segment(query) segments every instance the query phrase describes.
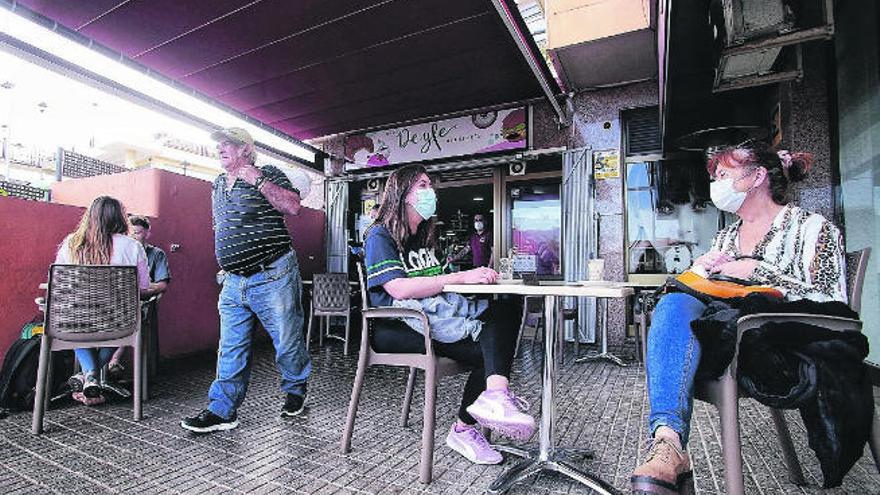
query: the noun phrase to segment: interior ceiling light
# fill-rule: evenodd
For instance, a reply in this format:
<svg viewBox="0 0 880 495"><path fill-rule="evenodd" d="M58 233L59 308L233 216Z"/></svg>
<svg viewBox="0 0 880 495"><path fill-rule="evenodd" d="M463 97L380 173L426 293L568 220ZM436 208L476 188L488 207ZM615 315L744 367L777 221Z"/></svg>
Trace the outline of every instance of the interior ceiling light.
<svg viewBox="0 0 880 495"><path fill-rule="evenodd" d="M209 102L147 75L143 71L111 58L16 14L5 8L0 8L0 31L14 38L94 73L102 76L144 95L167 104L205 121L224 127L238 126L247 129L256 141L307 161L314 163L315 155L313 151L246 120ZM203 129L207 142L210 130Z"/></svg>

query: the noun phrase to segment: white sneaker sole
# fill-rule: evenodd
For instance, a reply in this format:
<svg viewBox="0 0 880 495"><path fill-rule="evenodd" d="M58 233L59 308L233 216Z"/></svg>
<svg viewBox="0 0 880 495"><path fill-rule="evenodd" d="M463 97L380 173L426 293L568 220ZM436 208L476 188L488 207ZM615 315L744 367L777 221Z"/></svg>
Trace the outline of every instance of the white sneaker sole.
<svg viewBox="0 0 880 495"><path fill-rule="evenodd" d="M295 417L301 415L305 410L306 406L307 398L305 398L301 406L298 410L294 411L288 411L283 408L279 416L284 417Z"/></svg>
<svg viewBox="0 0 880 495"><path fill-rule="evenodd" d="M475 464L482 465L495 465L499 464L503 462L503 457L496 462L481 460L476 459L475 454L471 453L470 450L451 440L447 434L446 441L446 445L451 449L455 451L467 459L471 462Z"/></svg>
<svg viewBox="0 0 880 495"><path fill-rule="evenodd" d="M506 418L501 418L493 417L488 414L483 414L483 410L469 406L466 410L477 421L479 425L501 435L517 441L526 441L534 434L535 428L534 418L531 422L525 421L512 421Z"/></svg>
<svg viewBox="0 0 880 495"><path fill-rule="evenodd" d="M209 433L219 431L224 431L233 429L239 427L239 421L235 419L235 421L227 423L222 423L208 427L201 428L188 425L182 420L180 426L185 429L197 433Z"/></svg>

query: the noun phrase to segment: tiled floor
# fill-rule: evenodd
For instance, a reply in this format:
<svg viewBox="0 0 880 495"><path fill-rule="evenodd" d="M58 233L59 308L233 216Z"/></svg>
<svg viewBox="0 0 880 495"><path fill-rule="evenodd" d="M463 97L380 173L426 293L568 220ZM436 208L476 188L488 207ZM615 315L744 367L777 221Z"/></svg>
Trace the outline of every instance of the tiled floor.
<svg viewBox="0 0 880 495"><path fill-rule="evenodd" d="M16 414L0 422L0 493L321 493L481 493L504 467L472 465L445 446L443 437L452 421L463 378L444 379L439 396L434 482L427 486L417 482L422 407L414 407L408 428L398 426L400 401L405 383L405 370L374 368L368 374L350 455L340 455L338 446L356 364L356 356L343 357L337 342L313 352L314 370L306 414L288 421L277 416L282 402L270 349L257 349L250 392L240 412L241 428L206 436L192 436L178 426L180 417L203 408L214 365L212 356L170 364L155 389L153 399L145 404L145 420L133 423L129 403L120 403L91 408L76 405L48 412L46 433L38 438L29 434L30 414ZM597 456L582 465L623 490L641 453L646 409L643 367L622 368L602 363L572 364L570 360L562 368L558 399L558 444L591 446ZM747 493L880 493L880 480L868 451L846 478L843 487L825 492L819 488L822 477L796 412L787 413L810 485L798 488L788 482L767 411L748 400L741 406ZM698 493L724 493L717 418L713 407L697 404L690 450L695 466ZM540 388L540 357L528 352L515 363L514 383L521 394L537 400ZM587 489L550 474L516 487L515 493L590 493ZM538 401L533 399L533 412L538 414Z"/></svg>

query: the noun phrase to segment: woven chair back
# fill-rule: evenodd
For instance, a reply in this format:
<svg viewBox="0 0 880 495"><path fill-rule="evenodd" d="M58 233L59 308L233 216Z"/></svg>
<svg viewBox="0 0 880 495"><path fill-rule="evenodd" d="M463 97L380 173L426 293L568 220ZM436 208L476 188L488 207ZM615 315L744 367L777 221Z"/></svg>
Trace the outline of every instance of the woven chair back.
<svg viewBox="0 0 880 495"><path fill-rule="evenodd" d="M318 311L344 311L349 309L351 305L348 279L348 275L343 273L327 273L325 274L315 274L313 278L313 291L312 295L314 308Z"/></svg>
<svg viewBox="0 0 880 495"><path fill-rule="evenodd" d="M871 252L871 248L865 248L861 250L846 253L847 288L849 305L855 312L860 312L862 290L867 269L868 260Z"/></svg>
<svg viewBox="0 0 880 495"><path fill-rule="evenodd" d="M67 265L53 264L50 268L45 331L48 336L61 340L74 341L101 341L122 338L134 333L139 328L139 291L136 267L130 266L84 265Z"/></svg>

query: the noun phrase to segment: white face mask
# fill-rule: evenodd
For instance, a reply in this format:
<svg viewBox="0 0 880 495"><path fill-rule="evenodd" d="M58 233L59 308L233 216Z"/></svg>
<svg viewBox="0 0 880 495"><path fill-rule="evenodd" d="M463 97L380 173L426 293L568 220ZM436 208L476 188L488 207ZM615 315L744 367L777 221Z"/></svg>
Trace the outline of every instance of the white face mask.
<svg viewBox="0 0 880 495"><path fill-rule="evenodd" d="M478 221L474 223L474 226L475 230L482 232L484 228L484 223Z"/></svg>
<svg viewBox="0 0 880 495"><path fill-rule="evenodd" d="M751 189L744 191L737 191L734 186L735 182L750 175L755 171L751 172L738 178L727 178L710 183L710 197L715 206L720 210L732 213L736 213L741 207Z"/></svg>

